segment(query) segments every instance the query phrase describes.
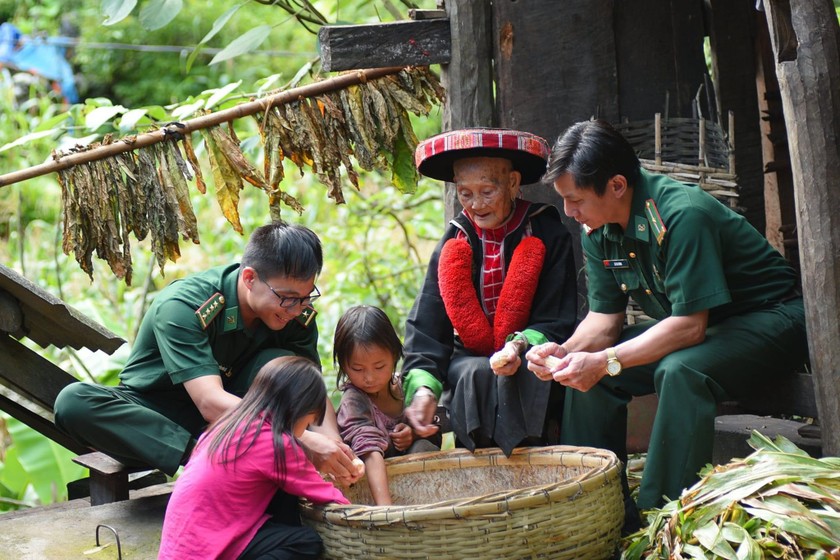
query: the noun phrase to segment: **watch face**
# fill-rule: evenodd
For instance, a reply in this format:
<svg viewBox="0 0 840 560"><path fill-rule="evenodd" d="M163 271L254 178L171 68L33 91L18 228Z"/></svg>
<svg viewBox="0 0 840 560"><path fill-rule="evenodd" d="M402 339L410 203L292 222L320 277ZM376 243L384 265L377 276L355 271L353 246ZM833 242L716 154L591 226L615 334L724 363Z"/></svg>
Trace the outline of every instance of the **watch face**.
<svg viewBox="0 0 840 560"><path fill-rule="evenodd" d="M607 373L612 376L618 375L621 371L621 364L616 361L609 361L607 364Z"/></svg>

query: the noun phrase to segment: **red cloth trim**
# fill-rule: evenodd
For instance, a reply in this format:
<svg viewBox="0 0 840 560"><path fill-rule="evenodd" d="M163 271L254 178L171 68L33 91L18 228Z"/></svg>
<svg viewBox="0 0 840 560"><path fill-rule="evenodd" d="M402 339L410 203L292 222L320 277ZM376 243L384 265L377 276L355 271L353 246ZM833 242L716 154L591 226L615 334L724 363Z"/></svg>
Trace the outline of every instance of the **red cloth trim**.
<svg viewBox="0 0 840 560"><path fill-rule="evenodd" d="M500 226L494 229L482 229L474 222L468 213L462 212L473 226L482 244L482 251L484 256L483 271L483 281L484 290L482 294L483 307L492 321L495 314L506 273L504 269L503 255L501 253L502 245L508 235L518 229L526 218L527 212L531 206L530 202L517 198L514 203L514 210L509 218Z"/></svg>
<svg viewBox="0 0 840 560"><path fill-rule="evenodd" d="M434 155L454 150L460 150L481 148L492 149L505 149L525 152L544 159L548 159L549 151L547 143L540 137L527 132L507 129L488 129L477 128L473 129L463 129L446 132L435 136L420 143L415 153L415 164L419 166L422 161Z"/></svg>
<svg viewBox="0 0 840 560"><path fill-rule="evenodd" d="M498 350L503 346L508 335L524 329L528 323L534 296L545 259L546 249L541 239L532 236L523 239L514 251L504 284L497 304L494 322L494 345Z"/></svg>
<svg viewBox="0 0 840 560"><path fill-rule="evenodd" d="M482 308L472 281L472 249L465 239L454 238L447 241L441 251L438 270L438 278L441 296L448 316L465 347L475 354L489 356L504 345L507 336L526 327L546 252L544 244L539 238L525 237L514 251L495 314L493 327Z"/></svg>
<svg viewBox="0 0 840 560"><path fill-rule="evenodd" d="M441 294L447 314L465 347L476 353L488 356L493 353L493 333L488 319L481 306L471 279L472 261L472 249L466 240L454 238L446 242L442 248L439 262L438 279Z"/></svg>

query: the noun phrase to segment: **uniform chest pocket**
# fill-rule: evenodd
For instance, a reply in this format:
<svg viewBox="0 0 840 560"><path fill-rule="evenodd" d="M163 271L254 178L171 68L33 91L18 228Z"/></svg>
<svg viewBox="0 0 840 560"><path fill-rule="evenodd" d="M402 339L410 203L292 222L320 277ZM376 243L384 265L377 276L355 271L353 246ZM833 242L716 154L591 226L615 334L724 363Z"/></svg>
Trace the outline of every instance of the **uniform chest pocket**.
<svg viewBox="0 0 840 560"><path fill-rule="evenodd" d="M618 288L625 294L631 295L635 291L642 289L641 283L639 277L633 270L628 268L629 269L615 269L613 272Z"/></svg>

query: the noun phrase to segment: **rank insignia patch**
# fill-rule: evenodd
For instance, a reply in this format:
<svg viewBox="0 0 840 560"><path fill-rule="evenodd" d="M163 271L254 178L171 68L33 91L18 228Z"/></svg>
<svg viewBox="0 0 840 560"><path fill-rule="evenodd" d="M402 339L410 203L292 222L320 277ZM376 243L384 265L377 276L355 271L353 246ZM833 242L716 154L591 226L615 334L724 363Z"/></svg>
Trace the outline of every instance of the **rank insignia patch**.
<svg viewBox="0 0 840 560"><path fill-rule="evenodd" d="M648 199L645 203L645 212L656 240L660 246L662 243L667 229L663 221L656 205L653 199Z"/></svg>
<svg viewBox="0 0 840 560"><path fill-rule="evenodd" d="M305 307L302 311L300 315L296 317L296 320L305 327L308 327L315 318L318 312L312 307Z"/></svg>
<svg viewBox="0 0 840 560"><path fill-rule="evenodd" d="M219 313L224 309L225 299L221 293L217 292L202 304L195 313L197 316L201 324L203 329L206 329Z"/></svg>

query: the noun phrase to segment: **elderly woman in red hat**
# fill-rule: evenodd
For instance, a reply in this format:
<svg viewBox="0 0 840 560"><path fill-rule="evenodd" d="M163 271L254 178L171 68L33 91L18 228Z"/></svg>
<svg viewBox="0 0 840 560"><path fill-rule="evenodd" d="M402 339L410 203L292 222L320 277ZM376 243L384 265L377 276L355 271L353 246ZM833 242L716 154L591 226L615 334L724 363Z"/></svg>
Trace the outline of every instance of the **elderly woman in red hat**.
<svg viewBox="0 0 840 560"><path fill-rule="evenodd" d="M463 211L449 224L430 261L425 281L407 320L403 374L408 418L418 436L426 437L439 430L433 419L443 394L457 445L470 449L499 446L507 456L516 446L557 443L564 391L530 374L522 357L529 346L547 341L563 342L571 335L576 321L577 294L571 238L555 206L528 202L520 197L520 185L538 182L544 171L549 150L546 140L526 132L498 129L467 129L447 132L424 141L416 148L415 161L421 174L454 184Z"/></svg>

